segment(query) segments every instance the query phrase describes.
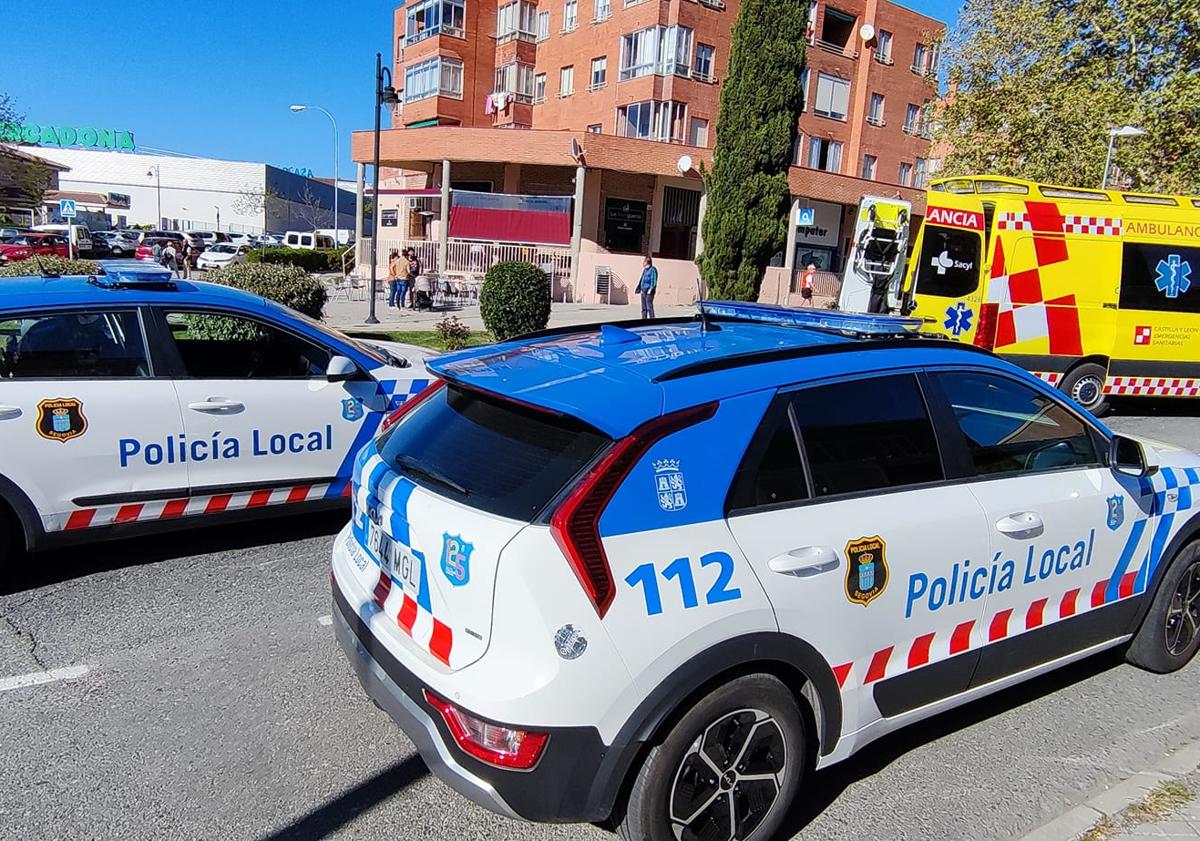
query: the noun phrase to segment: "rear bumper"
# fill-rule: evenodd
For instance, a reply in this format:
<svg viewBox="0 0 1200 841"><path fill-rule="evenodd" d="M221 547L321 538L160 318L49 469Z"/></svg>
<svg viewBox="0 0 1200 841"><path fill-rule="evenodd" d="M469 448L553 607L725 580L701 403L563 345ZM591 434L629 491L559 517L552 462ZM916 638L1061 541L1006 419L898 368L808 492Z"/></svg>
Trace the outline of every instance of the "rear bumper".
<svg viewBox="0 0 1200 841"><path fill-rule="evenodd" d="M423 760L436 776L464 796L486 808L509 817L542 822L576 822L605 820L612 812L621 782L639 745L606 746L594 727L564 727L538 728L530 722L509 722L514 725L546 730L551 735L537 765L527 771L502 769L483 763L459 749L439 713L426 703L422 691L426 686L377 640L334 582L333 589L333 622L337 639L350 660L366 692L396 722L416 746ZM429 690L453 699L454 691L432 686Z"/></svg>

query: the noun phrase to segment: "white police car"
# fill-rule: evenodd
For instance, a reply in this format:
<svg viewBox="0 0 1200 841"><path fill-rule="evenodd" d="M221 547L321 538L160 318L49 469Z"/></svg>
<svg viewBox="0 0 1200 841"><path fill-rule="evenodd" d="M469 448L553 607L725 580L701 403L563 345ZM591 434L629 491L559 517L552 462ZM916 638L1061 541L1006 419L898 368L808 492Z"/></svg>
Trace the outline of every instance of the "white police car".
<svg viewBox="0 0 1200 841"><path fill-rule="evenodd" d="M34 549L150 529L191 525L211 514L226 517L346 504L354 454L377 433L383 418L429 382L421 357L398 348L355 341L278 304L224 286L171 279L158 267L134 261L105 261L106 273L96 277L6 278L0 285L0 563L13 545Z"/></svg>
<svg viewBox="0 0 1200 841"><path fill-rule="evenodd" d="M429 365L440 380L404 407L397 422L361 452L354 473L353 520L334 544L333 585L336 633L369 695L402 726L434 773L466 796L503 814L541 821L614 821L627 839L770 839L811 768L834 764L890 731L1111 646L1127 644L1130 661L1160 672L1178 668L1200 647L1199 458L1189 453L1116 435L1046 384L984 351L909 333L918 321L709 302L704 320L668 320L565 330L440 357Z"/></svg>

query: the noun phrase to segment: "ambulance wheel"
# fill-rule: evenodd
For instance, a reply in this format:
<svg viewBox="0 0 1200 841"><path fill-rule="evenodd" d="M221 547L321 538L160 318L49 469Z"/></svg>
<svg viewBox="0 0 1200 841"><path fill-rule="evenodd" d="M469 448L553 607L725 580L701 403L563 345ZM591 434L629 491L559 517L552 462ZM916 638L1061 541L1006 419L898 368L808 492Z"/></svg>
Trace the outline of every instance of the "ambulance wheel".
<svg viewBox="0 0 1200 841"><path fill-rule="evenodd" d="M735 679L701 699L649 753L634 782L618 832L625 841L678 841L682 839L719 838L734 841L766 841L775 835L799 786L807 758L807 734L796 700L783 683L771 675L757 674Z"/></svg>
<svg viewBox="0 0 1200 841"><path fill-rule="evenodd" d="M1185 546L1172 560L1163 577L1150 608L1125 654L1128 662L1156 673L1166 673L1180 669L1192 658L1200 647L1200 541L1194 541Z"/></svg>
<svg viewBox="0 0 1200 841"><path fill-rule="evenodd" d="M1106 372L1104 367L1095 363L1084 363L1071 370L1063 379L1059 388L1094 416L1101 417L1109 411L1109 403L1103 389L1105 384Z"/></svg>

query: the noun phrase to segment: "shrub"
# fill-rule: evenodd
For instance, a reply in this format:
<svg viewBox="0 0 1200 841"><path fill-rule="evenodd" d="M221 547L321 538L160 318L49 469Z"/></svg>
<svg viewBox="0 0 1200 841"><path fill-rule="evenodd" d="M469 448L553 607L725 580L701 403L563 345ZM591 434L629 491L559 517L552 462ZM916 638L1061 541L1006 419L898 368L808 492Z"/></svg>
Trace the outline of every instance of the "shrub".
<svg viewBox="0 0 1200 841"><path fill-rule="evenodd" d="M435 331L443 342L447 350L457 350L465 348L471 333L470 327L462 323L457 316L450 315L435 324Z"/></svg>
<svg viewBox="0 0 1200 841"><path fill-rule="evenodd" d="M338 272L342 271L341 251L335 249L315 250L284 247L271 247L273 248L257 249L248 254L247 259L252 263L276 264L296 266L311 272Z"/></svg>
<svg viewBox="0 0 1200 841"><path fill-rule="evenodd" d="M480 309L485 326L500 342L518 335L544 329L548 323L551 306L551 293L547 275L533 264L521 262L499 262L488 270L480 296Z"/></svg>
<svg viewBox="0 0 1200 841"><path fill-rule="evenodd" d="M245 263L211 271L205 275L204 280L229 286L255 294L289 307L315 319L321 319L328 295L324 284L299 267L294 266Z"/></svg>
<svg viewBox="0 0 1200 841"><path fill-rule="evenodd" d="M28 275L86 275L97 274L102 270L96 261L81 259L71 260L58 256L47 255L10 262L0 267L0 277L10 277Z"/></svg>

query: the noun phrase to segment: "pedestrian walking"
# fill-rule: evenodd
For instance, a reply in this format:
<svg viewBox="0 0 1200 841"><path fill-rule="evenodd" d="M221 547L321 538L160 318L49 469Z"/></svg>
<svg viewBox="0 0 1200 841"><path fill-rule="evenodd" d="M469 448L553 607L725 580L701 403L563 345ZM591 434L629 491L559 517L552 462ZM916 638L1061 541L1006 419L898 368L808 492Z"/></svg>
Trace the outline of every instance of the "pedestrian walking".
<svg viewBox="0 0 1200 841"><path fill-rule="evenodd" d="M191 275L191 271L194 265L197 254L197 249L191 245L185 244L183 247L183 255L181 268L182 270L182 278L189 279Z"/></svg>
<svg viewBox="0 0 1200 841"><path fill-rule="evenodd" d="M162 252L162 265L170 271L173 275L178 276L179 265L178 260L178 252L175 245L172 241L168 240L165 245Z"/></svg>
<svg viewBox="0 0 1200 841"><path fill-rule="evenodd" d="M153 241L151 245L152 256L155 262L160 262L162 251L162 243L159 241Z"/></svg>
<svg viewBox="0 0 1200 841"><path fill-rule="evenodd" d="M813 306L813 299L814 279L816 268L814 264L809 264L805 269L801 279L800 290L802 298L801 306Z"/></svg>
<svg viewBox="0 0 1200 841"><path fill-rule="evenodd" d="M648 256L644 259L644 268L636 290L641 296L641 315L643 319L655 319L654 306L654 300L657 284L657 269L653 265L652 258Z"/></svg>
<svg viewBox="0 0 1200 841"><path fill-rule="evenodd" d="M389 253L387 283L388 294L387 307L401 308L403 301L403 297L399 290L401 282L401 254L394 249Z"/></svg>

